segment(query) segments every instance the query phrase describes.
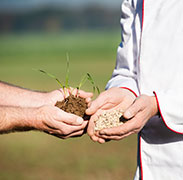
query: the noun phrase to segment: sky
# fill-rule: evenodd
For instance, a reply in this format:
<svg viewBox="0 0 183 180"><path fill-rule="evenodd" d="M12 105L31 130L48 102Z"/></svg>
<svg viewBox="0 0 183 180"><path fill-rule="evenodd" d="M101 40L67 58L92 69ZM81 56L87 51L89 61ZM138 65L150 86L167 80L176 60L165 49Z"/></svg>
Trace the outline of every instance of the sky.
<svg viewBox="0 0 183 180"><path fill-rule="evenodd" d="M123 0L0 0L0 11L15 11L20 10L37 9L47 6L63 7L63 6L69 8L82 8L85 6L92 5L96 5L103 6L109 8L119 8L122 1Z"/></svg>

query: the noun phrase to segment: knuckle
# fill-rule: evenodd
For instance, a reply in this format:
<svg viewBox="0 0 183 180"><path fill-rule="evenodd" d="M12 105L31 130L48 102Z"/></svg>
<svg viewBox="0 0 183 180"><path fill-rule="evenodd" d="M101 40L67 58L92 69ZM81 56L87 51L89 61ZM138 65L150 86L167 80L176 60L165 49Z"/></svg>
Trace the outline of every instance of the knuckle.
<svg viewBox="0 0 183 180"><path fill-rule="evenodd" d="M68 134L68 129L66 127L65 129L61 131L61 134L65 136Z"/></svg>
<svg viewBox="0 0 183 180"><path fill-rule="evenodd" d="M139 124L137 124L135 130L137 130L141 129L141 125Z"/></svg>
<svg viewBox="0 0 183 180"><path fill-rule="evenodd" d="M140 131L140 129L137 129L133 131L133 134L138 134Z"/></svg>

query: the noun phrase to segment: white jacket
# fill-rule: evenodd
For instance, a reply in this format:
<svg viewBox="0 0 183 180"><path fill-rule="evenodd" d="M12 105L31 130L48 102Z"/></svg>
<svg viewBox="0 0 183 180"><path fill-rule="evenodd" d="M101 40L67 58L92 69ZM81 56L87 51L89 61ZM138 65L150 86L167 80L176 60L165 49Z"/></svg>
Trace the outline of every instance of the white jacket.
<svg viewBox="0 0 183 180"><path fill-rule="evenodd" d="M116 87L126 87L134 91L137 95L142 94L150 95L151 96L156 95L161 117L156 116L149 120L147 124L139 134L138 157L138 164L135 179L150 180L183 180L183 0L124 0L121 7L122 11L121 23L122 33L122 42L118 48L116 67L114 70L111 80L107 83L107 88Z"/></svg>

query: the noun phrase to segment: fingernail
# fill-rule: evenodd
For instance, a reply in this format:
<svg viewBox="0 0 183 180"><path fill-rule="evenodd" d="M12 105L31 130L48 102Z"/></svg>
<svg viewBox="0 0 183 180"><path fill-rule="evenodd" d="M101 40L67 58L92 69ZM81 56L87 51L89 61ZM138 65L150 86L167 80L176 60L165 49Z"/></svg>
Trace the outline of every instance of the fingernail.
<svg viewBox="0 0 183 180"><path fill-rule="evenodd" d="M101 135L104 135L106 133L103 131L99 131L100 136Z"/></svg>
<svg viewBox="0 0 183 180"><path fill-rule="evenodd" d="M90 115L90 109L89 108L85 110L87 111L85 113L88 115Z"/></svg>
<svg viewBox="0 0 183 180"><path fill-rule="evenodd" d="M82 124L83 123L83 119L80 117L78 117L76 121L78 124Z"/></svg>
<svg viewBox="0 0 183 180"><path fill-rule="evenodd" d="M131 113L128 111L126 111L124 115L125 115L126 118L131 118Z"/></svg>

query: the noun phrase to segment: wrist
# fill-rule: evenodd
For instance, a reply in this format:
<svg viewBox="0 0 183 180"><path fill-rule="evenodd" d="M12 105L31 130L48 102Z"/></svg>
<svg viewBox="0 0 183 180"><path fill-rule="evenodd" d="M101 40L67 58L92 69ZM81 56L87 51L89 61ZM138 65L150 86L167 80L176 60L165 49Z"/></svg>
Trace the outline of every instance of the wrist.
<svg viewBox="0 0 183 180"><path fill-rule="evenodd" d="M14 131L24 131L33 130L35 129L33 125L33 121L34 122L36 118L35 114L36 108L33 108L19 107L15 109L15 115L12 114L12 122L11 122L13 126L14 127L12 127ZM18 115L16 114L17 112L18 114Z"/></svg>

